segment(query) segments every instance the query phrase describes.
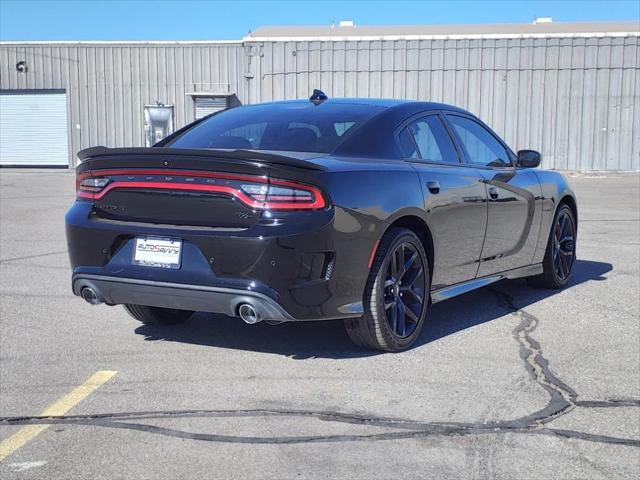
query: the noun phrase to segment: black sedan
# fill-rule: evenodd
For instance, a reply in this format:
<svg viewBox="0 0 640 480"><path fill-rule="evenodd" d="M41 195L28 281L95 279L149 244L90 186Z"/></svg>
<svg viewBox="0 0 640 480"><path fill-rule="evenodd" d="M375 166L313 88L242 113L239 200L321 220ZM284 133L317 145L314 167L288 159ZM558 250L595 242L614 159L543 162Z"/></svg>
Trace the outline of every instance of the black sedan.
<svg viewBox="0 0 640 480"><path fill-rule="evenodd" d="M246 323L344 319L348 335L359 345L392 352L410 347L427 321L429 305L506 278L530 277L532 283L549 288L561 288L569 281L574 263L578 215L575 197L561 173L537 170L541 155L528 149L515 154L491 129L470 113L450 105L423 102L367 99L328 99L318 91L311 99L244 106L224 111L188 125L151 148L93 148L82 151L77 172L77 200L65 217L74 293L90 303L122 304L131 315L145 323L175 323L187 320L197 310L241 317Z"/></svg>

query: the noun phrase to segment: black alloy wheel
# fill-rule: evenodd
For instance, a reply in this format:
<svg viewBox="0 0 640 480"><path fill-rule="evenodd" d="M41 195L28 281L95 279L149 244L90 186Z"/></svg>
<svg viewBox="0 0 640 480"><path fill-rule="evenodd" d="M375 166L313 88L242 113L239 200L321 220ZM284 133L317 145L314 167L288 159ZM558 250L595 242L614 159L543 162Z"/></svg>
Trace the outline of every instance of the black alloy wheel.
<svg viewBox="0 0 640 480"><path fill-rule="evenodd" d="M430 278L427 257L422 241L413 230L395 227L388 230L380 241L372 263L363 298L364 314L360 317L345 320L345 326L350 339L358 345L373 349L394 352L405 350L413 345L420 333L428 315Z"/></svg>
<svg viewBox="0 0 640 480"><path fill-rule="evenodd" d="M573 211L564 203L559 206L554 218L542 264L543 268L543 273L534 277L529 278L529 283L535 286L552 289L560 289L567 285L572 275L576 260L576 246L577 224Z"/></svg>
<svg viewBox="0 0 640 480"><path fill-rule="evenodd" d="M397 246L390 256L390 260L387 264L383 292L385 313L387 322L393 333L399 338L405 338L411 335L417 327L424 307L425 285L425 270L422 259L417 250L411 243L403 242Z"/></svg>
<svg viewBox="0 0 640 480"><path fill-rule="evenodd" d="M569 208L560 210L555 223L554 227L552 251L552 255L555 272L558 277L561 281L566 281L571 274L573 267L575 256L575 228L573 219Z"/></svg>

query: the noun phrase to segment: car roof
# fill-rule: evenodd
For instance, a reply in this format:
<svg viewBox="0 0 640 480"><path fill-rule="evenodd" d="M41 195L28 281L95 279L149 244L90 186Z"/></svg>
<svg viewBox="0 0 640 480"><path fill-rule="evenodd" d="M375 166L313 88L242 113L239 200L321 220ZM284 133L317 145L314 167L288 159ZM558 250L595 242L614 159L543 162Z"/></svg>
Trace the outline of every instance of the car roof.
<svg viewBox="0 0 640 480"><path fill-rule="evenodd" d="M340 104L345 105L367 105L389 109L400 109L406 111L414 110L417 112L429 110L443 110L456 111L464 113L469 113L458 107L447 104L435 102L397 99L379 98L347 97L331 97L322 103ZM267 105L306 104L311 102L307 99L295 99L293 100L283 100L270 102L266 102L252 105Z"/></svg>

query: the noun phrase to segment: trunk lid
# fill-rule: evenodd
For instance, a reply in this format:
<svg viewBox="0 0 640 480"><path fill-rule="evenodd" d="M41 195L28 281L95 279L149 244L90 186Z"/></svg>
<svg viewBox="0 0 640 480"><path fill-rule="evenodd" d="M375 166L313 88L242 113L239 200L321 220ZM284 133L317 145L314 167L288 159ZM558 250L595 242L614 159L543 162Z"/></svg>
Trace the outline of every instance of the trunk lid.
<svg viewBox="0 0 640 480"><path fill-rule="evenodd" d="M98 147L80 152L78 156L82 161L77 170L78 199L93 202L95 216L105 219L160 224L239 228L248 228L260 221L267 197L267 191L271 187L270 168L277 164L279 170L283 168L297 170L318 170L322 167L307 161L296 158L251 151L192 150L154 147L142 148L112 149Z"/></svg>

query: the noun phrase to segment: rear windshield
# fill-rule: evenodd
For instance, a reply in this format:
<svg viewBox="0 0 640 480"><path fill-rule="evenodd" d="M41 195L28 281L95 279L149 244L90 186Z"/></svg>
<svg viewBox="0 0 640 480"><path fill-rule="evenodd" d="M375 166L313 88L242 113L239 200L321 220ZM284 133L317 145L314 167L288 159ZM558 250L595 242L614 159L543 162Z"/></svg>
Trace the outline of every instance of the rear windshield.
<svg viewBox="0 0 640 480"><path fill-rule="evenodd" d="M327 153L332 152L347 134L385 108L371 105L347 104L326 102L317 106L310 103L282 103L246 106L226 110L198 124L181 135L167 146L177 148L209 148L266 150Z"/></svg>

